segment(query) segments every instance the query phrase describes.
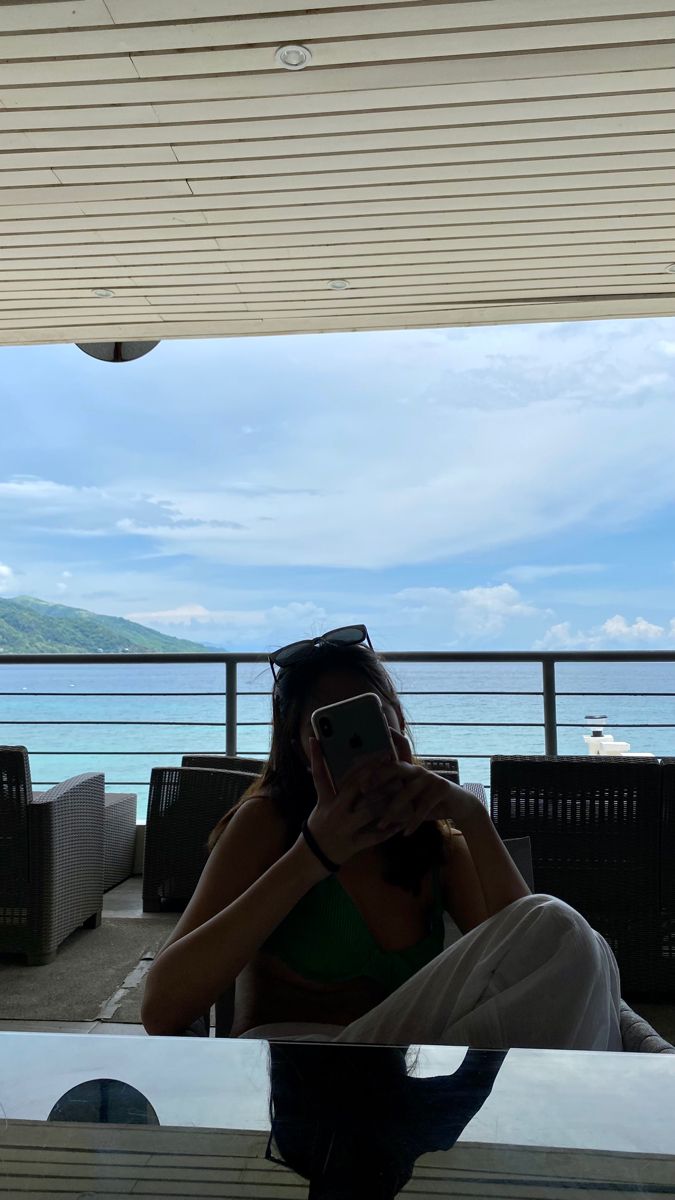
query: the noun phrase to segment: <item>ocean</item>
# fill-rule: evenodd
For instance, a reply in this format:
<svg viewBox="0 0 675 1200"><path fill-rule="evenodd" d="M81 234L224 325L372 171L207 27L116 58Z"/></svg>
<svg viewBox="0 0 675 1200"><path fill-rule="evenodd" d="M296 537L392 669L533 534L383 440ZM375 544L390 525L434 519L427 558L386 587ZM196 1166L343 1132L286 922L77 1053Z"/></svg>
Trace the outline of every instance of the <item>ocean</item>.
<svg viewBox="0 0 675 1200"><path fill-rule="evenodd" d="M104 771L108 790L131 790L138 794L137 820L145 820L149 775L153 766L178 765L186 752L225 752L225 664L158 663L5 665L0 657L0 744L28 747L34 785L38 790L84 771ZM457 756L462 780L489 783L489 759L492 754L536 754L544 752L543 705L539 663L486 663L390 664L413 735L415 749L421 754ZM558 753L586 753L584 716L588 713L607 714L607 732L630 743L632 751L649 751L658 755L675 755L675 663L561 663L556 666ZM269 745L271 671L263 664L241 664L238 669L238 752L264 756Z"/></svg>

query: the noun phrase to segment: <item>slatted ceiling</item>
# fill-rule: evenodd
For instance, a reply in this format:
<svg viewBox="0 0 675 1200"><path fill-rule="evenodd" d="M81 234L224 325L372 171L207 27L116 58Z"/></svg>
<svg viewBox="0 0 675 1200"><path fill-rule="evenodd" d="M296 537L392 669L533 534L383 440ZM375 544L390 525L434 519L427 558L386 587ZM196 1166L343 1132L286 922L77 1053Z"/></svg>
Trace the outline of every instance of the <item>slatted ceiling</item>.
<svg viewBox="0 0 675 1200"><path fill-rule="evenodd" d="M570 138L559 144L547 142L514 142L503 145L440 145L410 146L397 150L352 150L338 154L304 155L303 172L314 172L324 180L326 174L338 170L368 170L372 180L378 168L417 167L416 174L434 164L459 170L459 164L487 169L494 169L498 173L527 174L536 170L545 173L592 166L593 170L626 168L626 154L631 154L630 166L671 166L675 149L675 133L642 133L635 137L593 138L594 155L589 155L589 143L586 138ZM205 164L212 165L216 157L227 160L228 179L256 178L256 188L262 176L273 175L277 182L282 175L298 175L298 163L283 155L255 160L234 161L228 147L198 146L175 146L174 153L179 163L189 163L191 172L199 172ZM61 155L84 154L89 151L71 151L40 151L40 159L28 152L7 157L7 166L18 166L23 159L26 167L44 166L50 153L50 164L61 162ZM137 149L137 154L148 154L149 148Z"/></svg>
<svg viewBox="0 0 675 1200"><path fill-rule="evenodd" d="M352 332L366 329L421 328L491 324L524 323L542 320L543 302L537 302L473 303L463 306L448 304L442 309L422 306L420 310L346 317L308 316L282 316L277 318L249 317L235 320L231 318L174 320L165 318L161 323L126 322L118 321L107 329L111 336L154 341L159 334L163 338L266 336L283 333L294 334L328 332ZM614 299L601 294L592 300L546 299L546 320L553 321L661 316L671 316L673 312L672 300L642 294L635 298ZM3 336L6 342L65 342L100 340L107 327L77 323L67 326L25 327L23 337L18 330L6 331Z"/></svg>
<svg viewBox="0 0 675 1200"><path fill-rule="evenodd" d="M166 144L181 140L212 140L216 132L226 131L229 140L266 139L278 143L280 138L310 136L316 140L342 134L349 136L355 131L354 115L323 111L327 100L322 96L316 112L296 117L283 117L279 101L270 119L225 119L215 112L216 105L185 104L182 109L174 106L112 105L108 108L7 110L0 107L0 131L25 131L27 136L61 142L67 138L85 138L84 144L95 145L100 136L102 144L139 144L145 140ZM433 108L417 107L412 101L418 98L418 89L408 89L409 108L359 108L357 133L372 132L400 133L422 129L447 130L452 139L463 136L459 131L463 126L475 132L477 144L486 139L515 140L524 126L537 138L558 137L561 120L581 118L592 135L596 118L606 117L618 133L626 120L639 116L641 129L646 122L671 119L675 105L671 78L664 72L639 73L644 92L625 92L621 80L615 82L614 93L564 97L521 102L513 99L488 104L484 97L478 110L474 104L438 102ZM350 98L345 95L343 105L348 108Z"/></svg>
<svg viewBox="0 0 675 1200"><path fill-rule="evenodd" d="M3 1L0 12L1 28L3 33L16 33L20 34L33 30L61 30L71 28L108 25L113 23L114 18L104 0L51 0L33 3L7 3Z"/></svg>
<svg viewBox="0 0 675 1200"><path fill-rule="evenodd" d="M637 272L641 270L652 275L671 248L671 244L664 242L660 251L657 243L653 253L636 252L617 243L613 252L563 256L557 247L552 250L531 241L522 248L511 248L500 254L496 264L494 249L485 248L478 251L456 251L449 260L443 261L441 256L414 257L409 254L396 254L396 262L389 264L389 256L369 256L362 260L354 260L351 281L355 284L363 278L379 278L386 280L405 272L405 278L409 277L409 266L414 265L417 276L446 275L475 271L477 275L488 268L497 277L538 266L544 253L547 263L555 263L558 270L577 273L582 266L585 274ZM330 272L340 260L324 256L318 260L316 268L304 269L292 266L283 271L266 267L262 270L253 263L239 263L217 256L214 269L203 274L198 264L182 285L189 289L200 282L206 286L222 277L229 281L260 283L263 274L265 285L272 287L275 283L285 287L300 279L318 279L325 285L326 272ZM58 247L38 246L18 266L0 262L0 277L6 273L21 274L22 266L40 265L46 270L60 270L63 265ZM125 243L118 248L117 258L143 255L148 252L142 243ZM173 258L164 260L170 276L178 266L191 265L178 263ZM149 265L152 273L163 264L147 258L135 266ZM105 254L104 246L95 245L92 254ZM67 287L67 276L61 273L57 284ZM157 286L164 286L158 277ZM16 290L21 290L19 278Z"/></svg>
<svg viewBox="0 0 675 1200"><path fill-rule="evenodd" d="M100 59L86 59L74 61L64 60L10 63L3 63L1 75L3 89L16 86L71 83L74 79L80 82L86 80L111 80L138 79L139 74L129 56ZM2 12L0 8L0 22L2 19Z"/></svg>
<svg viewBox="0 0 675 1200"><path fill-rule="evenodd" d="M521 123L511 121L503 126L492 119L485 127L474 120L450 126L428 120L426 114L415 113L420 125L393 130L355 131L349 134L331 132L305 137L284 133L283 151L277 138L252 139L251 129L233 129L231 123L214 121L202 126L195 124L167 126L141 124L91 128L36 128L0 133L0 150L26 149L125 148L135 149L159 143L170 146L178 158L182 150L193 149L198 157L204 157L203 144L209 145L208 158L220 157L229 161L244 158L278 157L282 153L297 156L316 153L319 148L323 154L428 145L481 148L503 144L533 142L548 145L552 154L559 153L558 145L568 139L618 138L625 134L647 135L660 132L672 133L675 102L665 105L670 111L649 111L598 116L594 99L593 112L580 118L558 119L541 112ZM23 114L22 120L33 121L34 114ZM9 114L15 123L19 120L17 114ZM91 111L87 110L87 120L91 126ZM0 110L0 120L8 115Z"/></svg>
<svg viewBox="0 0 675 1200"><path fill-rule="evenodd" d="M501 0L479 0L470 4L449 2L371 6L360 4L350 9L346 26L344 5L335 4L332 11L305 10L300 13L233 19L230 5L226 16L214 21L186 21L162 15L155 24L138 25L139 4L129 24L88 29L11 34L2 55L8 60L70 58L124 54L144 55L166 51L188 51L193 48L213 54L231 48L242 54L243 70L274 70L274 50L279 44L300 42L310 44L320 66L342 63L429 56L426 51L415 55L411 39L423 40L427 36L453 38L448 53L454 57L627 44L637 45L672 38L673 0L630 0L621 4L620 0L568 0L562 20L551 20L551 8ZM272 47L260 63L257 57Z"/></svg>
<svg viewBox="0 0 675 1200"><path fill-rule="evenodd" d="M254 118L278 117L282 97L284 112L301 116L358 110L364 112L385 108L391 129L391 109L495 101L506 103L535 98L570 96L570 79L574 77L574 97L608 93L621 98L625 111L631 111L630 94L663 89L671 103L675 72L672 67L634 70L628 65L619 70L591 73L592 58L586 58L587 70L572 72L568 54L559 57L559 71L537 78L535 66L525 64L524 78L510 76L507 56L498 59L499 70L483 71L489 78L474 78L481 74L470 59L468 68L450 61L443 64L444 79L441 83L407 85L400 82L405 76L405 63L387 73L388 82L373 83L367 70L360 69L348 91L344 71L336 72L330 90L305 92L302 87L280 83L275 76L259 90L261 94L248 95L247 75L239 75L227 99L227 77L215 75L60 86L0 88L0 102L6 110L34 110L30 123L39 120L39 109L61 107L77 110L111 105L130 106L153 102L158 120L168 122L226 119L250 121ZM284 79L294 78L295 72L284 72Z"/></svg>
<svg viewBox="0 0 675 1200"><path fill-rule="evenodd" d="M646 182L658 174L658 181L675 180L675 155L670 151L636 153L631 158L628 171L624 154L606 154L542 160L481 161L476 163L447 163L441 155L430 155L432 162L428 164L429 152L411 153L411 160L401 167L378 163L362 168L347 162L336 169L335 163L321 160L319 168L313 169L304 164L301 172L289 172L287 161L285 171L257 175L245 166L239 170L228 168L228 180L222 180L223 162L191 162L188 167L175 161L124 166L92 166L56 167L52 169L7 171L7 184L37 184L59 182L67 184L107 183L135 181L151 182L185 177L193 191L246 191L254 185L257 192L266 191L276 196L293 188L307 188L314 184L321 188L354 188L373 182L400 184L411 187L411 167L415 168L415 180L441 182L511 178L515 181L528 176L565 176L566 187L574 187L576 179L614 171L616 182L638 177ZM269 162L265 159L264 170L269 171Z"/></svg>
<svg viewBox="0 0 675 1200"><path fill-rule="evenodd" d="M201 0L56 0L0 5L0 342L69 341L117 337L213 336L675 313L675 277L664 270L675 258L675 0L569 0L556 22L538 0L314 1L311 6L291 0ZM311 45L313 65L302 72L286 72L275 64L274 50L288 41ZM330 292L326 283L336 277L350 280L348 292ZM100 286L114 290L112 298L91 295Z"/></svg>

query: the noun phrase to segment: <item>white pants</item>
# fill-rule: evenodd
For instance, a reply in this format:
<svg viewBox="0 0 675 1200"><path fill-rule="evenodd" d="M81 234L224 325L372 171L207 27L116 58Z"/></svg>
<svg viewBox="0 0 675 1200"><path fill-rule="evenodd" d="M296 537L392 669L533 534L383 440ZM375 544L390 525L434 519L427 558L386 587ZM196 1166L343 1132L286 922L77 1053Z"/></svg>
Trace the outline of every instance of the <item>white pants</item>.
<svg viewBox="0 0 675 1200"><path fill-rule="evenodd" d="M533 894L514 901L440 953L378 1005L347 1026L298 1023L281 1023L258 1026L239 1036L250 1038L348 1043L464 1045L488 1049L520 1047L621 1051L619 970L613 952L603 937L572 907L549 895Z"/></svg>

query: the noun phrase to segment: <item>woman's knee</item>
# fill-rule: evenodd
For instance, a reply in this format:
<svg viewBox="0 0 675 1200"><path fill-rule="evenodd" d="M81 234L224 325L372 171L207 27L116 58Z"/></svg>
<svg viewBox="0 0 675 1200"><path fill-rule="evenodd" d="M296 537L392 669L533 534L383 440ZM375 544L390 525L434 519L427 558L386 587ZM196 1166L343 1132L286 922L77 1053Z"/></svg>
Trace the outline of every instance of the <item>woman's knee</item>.
<svg viewBox="0 0 675 1200"><path fill-rule="evenodd" d="M561 932L573 929L582 939L592 940L595 933L583 915L566 902L557 897L542 893L535 893L521 898L515 902L529 918L529 923L547 935L553 927Z"/></svg>

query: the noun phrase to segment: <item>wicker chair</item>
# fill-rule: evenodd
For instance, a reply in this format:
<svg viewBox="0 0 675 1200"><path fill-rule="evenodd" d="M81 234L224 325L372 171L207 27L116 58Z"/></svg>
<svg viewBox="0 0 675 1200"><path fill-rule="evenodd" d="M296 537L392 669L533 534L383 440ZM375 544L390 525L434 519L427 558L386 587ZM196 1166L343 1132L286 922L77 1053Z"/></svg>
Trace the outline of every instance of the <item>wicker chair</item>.
<svg viewBox="0 0 675 1200"><path fill-rule="evenodd" d="M143 912L178 911L184 909L193 893L206 861L208 835L221 817L233 806L257 777L251 773L190 767L153 768L151 775L146 824L143 878Z"/></svg>
<svg viewBox="0 0 675 1200"><path fill-rule="evenodd" d="M421 765L452 782L458 784L460 783L458 762L457 758L439 757L418 756L418 760Z"/></svg>
<svg viewBox="0 0 675 1200"><path fill-rule="evenodd" d="M214 754L187 754L182 757L182 767L192 767L231 771L237 771L255 774L261 774L265 764L262 760L245 757Z"/></svg>
<svg viewBox="0 0 675 1200"><path fill-rule="evenodd" d="M491 766L491 814L501 837L530 836L537 888L562 899L583 914L611 945L619 965L623 987L629 996L656 999L673 989L675 973L661 969L659 855L662 769L659 760L597 757L494 757Z"/></svg>
<svg viewBox="0 0 675 1200"><path fill-rule="evenodd" d="M29 966L51 963L60 944L79 927L95 928L100 924L103 899L104 779L102 774L82 774L57 785L43 793L33 793L27 750L20 747L0 747L0 951L26 956Z"/></svg>

